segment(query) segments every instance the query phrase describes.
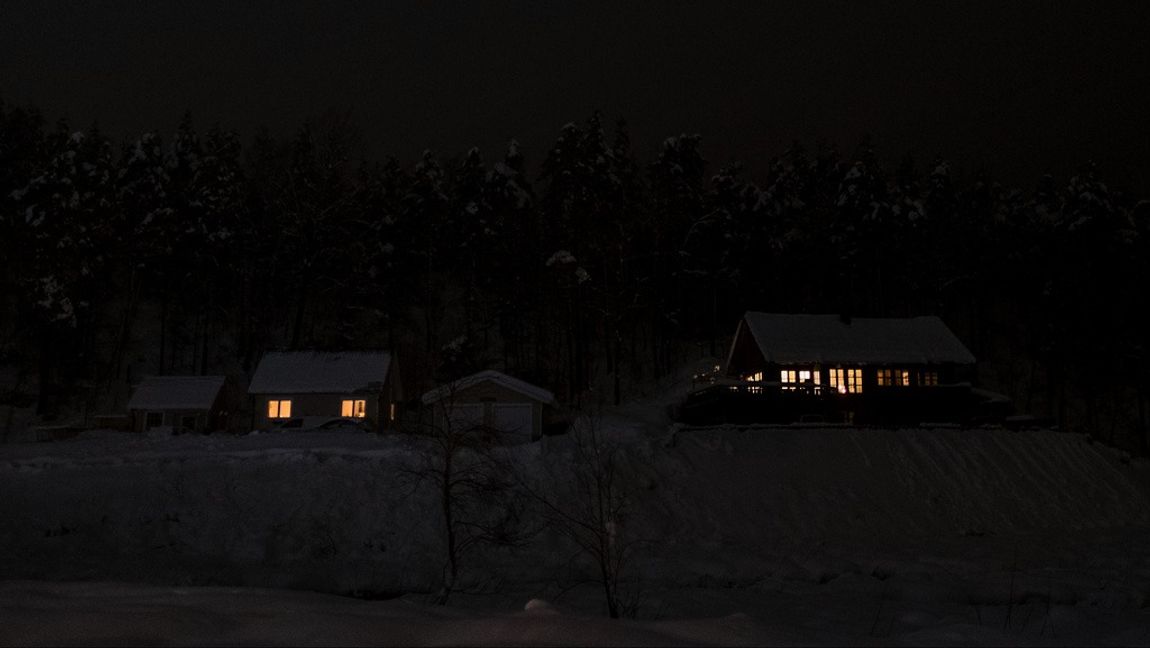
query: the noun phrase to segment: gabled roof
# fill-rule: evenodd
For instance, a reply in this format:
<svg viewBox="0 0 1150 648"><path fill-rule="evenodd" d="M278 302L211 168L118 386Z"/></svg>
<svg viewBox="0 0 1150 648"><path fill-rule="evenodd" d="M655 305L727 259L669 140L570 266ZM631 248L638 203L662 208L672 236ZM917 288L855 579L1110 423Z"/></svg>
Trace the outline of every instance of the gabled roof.
<svg viewBox="0 0 1150 648"><path fill-rule="evenodd" d="M381 385L387 380L391 363L391 355L386 352L325 352L301 351L297 352L269 352L263 356L253 376L248 391L253 394L351 393L369 390L375 384Z"/></svg>
<svg viewBox="0 0 1150 648"><path fill-rule="evenodd" d="M422 403L429 404L441 400L450 396L453 392L464 389L483 382L492 382L506 388L519 393L544 404L554 404L555 398L551 392L539 387L494 370L486 370L457 380L427 392L422 397Z"/></svg>
<svg viewBox="0 0 1150 648"><path fill-rule="evenodd" d="M909 318L843 318L837 315L777 314L750 311L745 314L744 323L768 363L783 364L817 363L824 364L845 363L868 364L931 364L944 363L973 364L976 359L938 317L928 316Z"/></svg>
<svg viewBox="0 0 1150 648"><path fill-rule="evenodd" d="M128 410L210 410L225 382L225 376L152 376L144 379L136 388L128 403Z"/></svg>

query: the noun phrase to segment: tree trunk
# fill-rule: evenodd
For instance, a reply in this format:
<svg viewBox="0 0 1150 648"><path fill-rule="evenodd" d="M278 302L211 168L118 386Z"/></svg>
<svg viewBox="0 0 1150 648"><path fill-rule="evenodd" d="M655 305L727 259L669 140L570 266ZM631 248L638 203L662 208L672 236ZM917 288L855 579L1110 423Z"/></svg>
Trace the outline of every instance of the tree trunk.
<svg viewBox="0 0 1150 648"><path fill-rule="evenodd" d="M214 311L214 288L209 284L207 288L208 296L206 306L203 312L201 328L201 338L200 368L199 375L206 375L209 359L209 334L212 315Z"/></svg>
<svg viewBox="0 0 1150 648"><path fill-rule="evenodd" d="M453 469L451 452L449 449L445 452L441 486L441 503L443 518L445 526L445 537L448 566L442 589L436 601L438 605L446 605L455 586L458 573L458 561L454 523L452 493L451 486Z"/></svg>
<svg viewBox="0 0 1150 648"><path fill-rule="evenodd" d="M53 326L42 324L38 327L39 355L39 385L36 415L49 420L54 419L57 411L57 396L56 373L57 365L55 356L57 351L58 336L53 335Z"/></svg>
<svg viewBox="0 0 1150 648"><path fill-rule="evenodd" d="M297 306L292 330L290 346L294 351L300 348L308 291L311 289L306 285L301 288L300 296L296 302Z"/></svg>
<svg viewBox="0 0 1150 648"><path fill-rule="evenodd" d="M158 375L164 375L167 367L166 360L167 338L167 326L169 302L170 300L167 282L165 281L162 291L161 300L159 354L159 362Z"/></svg>

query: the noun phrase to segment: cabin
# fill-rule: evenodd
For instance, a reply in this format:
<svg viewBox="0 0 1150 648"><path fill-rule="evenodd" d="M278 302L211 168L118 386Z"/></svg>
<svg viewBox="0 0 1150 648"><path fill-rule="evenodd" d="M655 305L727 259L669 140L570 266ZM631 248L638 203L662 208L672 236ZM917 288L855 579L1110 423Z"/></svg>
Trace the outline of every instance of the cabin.
<svg viewBox="0 0 1150 648"><path fill-rule="evenodd" d="M136 432L145 432L158 428L167 428L175 432L209 433L228 429L232 403L226 386L228 382L224 376L152 376L144 379L135 389L128 403L131 429Z"/></svg>
<svg viewBox="0 0 1150 648"><path fill-rule="evenodd" d="M398 417L402 391L395 361L390 353L381 351L339 352L298 351L294 352L269 352L263 356L252 378L248 391L253 401L253 428L258 429L290 427L302 420L329 421L340 418L361 421L368 429L379 432L394 427Z"/></svg>
<svg viewBox="0 0 1150 648"><path fill-rule="evenodd" d="M428 419L438 425L449 423L453 426L475 427L481 426L494 432L501 443L511 444L538 440L542 435L546 408L556 405L555 397L550 391L494 370L486 370L457 380L426 392L421 399L429 414Z"/></svg>
<svg viewBox="0 0 1150 648"><path fill-rule="evenodd" d="M976 415L979 396L972 388L976 358L938 317L888 318L858 318L836 315L747 312L739 323L725 365L709 385L690 394L683 409L688 416L746 422L768 422L819 421L878 424L902 424L932 421L964 421Z"/></svg>

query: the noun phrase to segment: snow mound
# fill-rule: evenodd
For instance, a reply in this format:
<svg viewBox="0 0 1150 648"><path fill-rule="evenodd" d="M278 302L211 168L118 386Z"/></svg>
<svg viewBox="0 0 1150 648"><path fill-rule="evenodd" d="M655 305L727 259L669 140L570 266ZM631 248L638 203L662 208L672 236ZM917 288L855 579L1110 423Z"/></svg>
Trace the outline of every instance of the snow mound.
<svg viewBox="0 0 1150 648"><path fill-rule="evenodd" d="M533 598L526 603L523 611L536 614L558 614L558 612L551 603L541 599Z"/></svg>

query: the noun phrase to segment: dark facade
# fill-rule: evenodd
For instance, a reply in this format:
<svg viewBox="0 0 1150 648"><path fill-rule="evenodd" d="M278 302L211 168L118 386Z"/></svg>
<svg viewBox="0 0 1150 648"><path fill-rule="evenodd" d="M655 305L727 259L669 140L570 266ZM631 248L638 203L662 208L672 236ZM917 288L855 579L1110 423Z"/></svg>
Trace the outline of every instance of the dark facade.
<svg viewBox="0 0 1150 648"><path fill-rule="evenodd" d="M169 428L174 432L186 432L205 433L229 430L232 423L231 415L237 410L239 402L234 384L222 376L156 376L147 378L137 386L128 404L131 429L136 432L144 432L156 428Z"/></svg>
<svg viewBox="0 0 1150 648"><path fill-rule="evenodd" d="M478 426L491 431L499 443L512 444L537 440L542 437L547 410L557 405L554 395L549 391L497 371L486 370L432 390L423 395L424 412L428 421L441 426L449 421L453 425Z"/></svg>

